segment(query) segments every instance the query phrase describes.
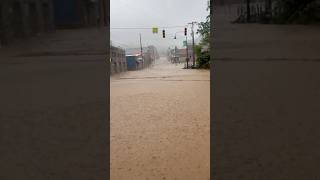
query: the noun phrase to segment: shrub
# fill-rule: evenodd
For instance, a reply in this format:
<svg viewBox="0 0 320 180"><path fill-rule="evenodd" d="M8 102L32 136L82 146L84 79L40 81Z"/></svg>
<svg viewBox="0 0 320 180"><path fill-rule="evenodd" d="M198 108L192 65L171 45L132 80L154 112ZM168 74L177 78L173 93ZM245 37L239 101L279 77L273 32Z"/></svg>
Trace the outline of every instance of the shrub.
<svg viewBox="0 0 320 180"><path fill-rule="evenodd" d="M197 60L197 67L200 68L210 68L210 53L208 52L202 52L198 55Z"/></svg>

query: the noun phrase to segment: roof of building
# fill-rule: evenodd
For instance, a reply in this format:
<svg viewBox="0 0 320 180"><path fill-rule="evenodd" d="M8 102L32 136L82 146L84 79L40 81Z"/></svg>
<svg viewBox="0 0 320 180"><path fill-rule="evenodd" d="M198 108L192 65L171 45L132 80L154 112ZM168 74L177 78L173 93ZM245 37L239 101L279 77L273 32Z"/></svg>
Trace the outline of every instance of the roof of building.
<svg viewBox="0 0 320 180"><path fill-rule="evenodd" d="M134 54L126 55L126 57L136 56L140 56L140 52L139 54Z"/></svg>

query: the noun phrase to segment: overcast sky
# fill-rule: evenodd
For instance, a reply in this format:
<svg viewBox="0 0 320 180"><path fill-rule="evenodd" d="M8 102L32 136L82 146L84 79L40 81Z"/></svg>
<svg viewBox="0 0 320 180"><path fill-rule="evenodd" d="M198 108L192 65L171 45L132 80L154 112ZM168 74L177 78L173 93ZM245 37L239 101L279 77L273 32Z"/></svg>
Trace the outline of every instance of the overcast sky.
<svg viewBox="0 0 320 180"><path fill-rule="evenodd" d="M207 0L110 0L111 9L110 14L111 23L111 40L113 45L125 47L139 47L139 33L142 33L142 42L143 46L150 45L154 45L159 49L167 49L169 46L172 47L176 46L181 47L185 38L182 32L178 31L184 31L184 27L181 27L166 29L166 39L162 38L162 27L180 26L184 26L193 21L201 22L206 20L206 16L210 13L206 10L207 6ZM139 27L146 28L159 27L159 34L152 34L151 29L144 29L140 30L132 29L112 29L113 28ZM190 31L191 33L191 27L189 24L188 31L188 40L191 40ZM176 41L173 39L176 32L178 32ZM195 31L199 27L195 26Z"/></svg>

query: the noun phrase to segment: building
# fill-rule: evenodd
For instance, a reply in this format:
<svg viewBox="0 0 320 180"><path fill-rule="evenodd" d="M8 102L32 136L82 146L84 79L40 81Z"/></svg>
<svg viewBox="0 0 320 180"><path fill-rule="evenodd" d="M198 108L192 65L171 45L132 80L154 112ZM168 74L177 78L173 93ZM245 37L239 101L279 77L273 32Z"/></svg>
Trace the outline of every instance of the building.
<svg viewBox="0 0 320 180"><path fill-rule="evenodd" d="M107 5L106 0L54 0L54 11L55 23L58 28L73 28L88 27L92 27L100 25L106 25L107 16L106 13Z"/></svg>
<svg viewBox="0 0 320 180"><path fill-rule="evenodd" d="M148 46L145 54L144 54L147 65L149 65L153 64L155 60L160 58L160 56L159 55L156 47L151 45L152 46Z"/></svg>
<svg viewBox="0 0 320 180"><path fill-rule="evenodd" d="M154 63L156 59L158 59L160 58L156 47L151 45L150 46L144 47L142 48L143 54L142 63L139 64L142 64L142 68L147 67ZM126 55L130 57L133 56L139 56L141 60L141 48L130 48L126 50ZM139 66L140 68L140 65Z"/></svg>
<svg viewBox="0 0 320 180"><path fill-rule="evenodd" d="M176 56L178 56L180 58L186 58L187 56L187 55L186 51L187 53L186 49L177 49L176 54L175 52Z"/></svg>
<svg viewBox="0 0 320 180"><path fill-rule="evenodd" d="M192 61L193 52L193 48L192 44L189 44L188 42L188 52L187 54L187 49L186 48L182 48L180 49L176 47L173 49L169 48L168 51L168 55L171 60L175 57L178 57L180 62L185 62L186 60L187 55L189 56L189 61Z"/></svg>
<svg viewBox="0 0 320 180"><path fill-rule="evenodd" d="M135 54L137 55L126 55L127 67L128 70L131 71L138 70L143 68L143 61L140 54Z"/></svg>
<svg viewBox="0 0 320 180"><path fill-rule="evenodd" d="M53 8L53 1L51 0L1 0L0 3L0 45L7 45L13 40L17 38L23 38L32 36L39 33L46 32L54 31L55 27L54 25Z"/></svg>
<svg viewBox="0 0 320 180"><path fill-rule="evenodd" d="M127 63L126 59L125 50L119 47L110 46L110 66L111 74L114 74L127 71Z"/></svg>

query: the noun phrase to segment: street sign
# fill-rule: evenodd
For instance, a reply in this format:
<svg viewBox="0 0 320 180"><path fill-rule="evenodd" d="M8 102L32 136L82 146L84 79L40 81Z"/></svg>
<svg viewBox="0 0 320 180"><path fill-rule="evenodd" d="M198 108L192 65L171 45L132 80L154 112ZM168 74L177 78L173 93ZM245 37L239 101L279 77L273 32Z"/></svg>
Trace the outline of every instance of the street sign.
<svg viewBox="0 0 320 180"><path fill-rule="evenodd" d="M183 46L187 46L187 41L183 41Z"/></svg>
<svg viewBox="0 0 320 180"><path fill-rule="evenodd" d="M153 27L152 30L153 34L157 34L158 32L158 28L157 27Z"/></svg>

